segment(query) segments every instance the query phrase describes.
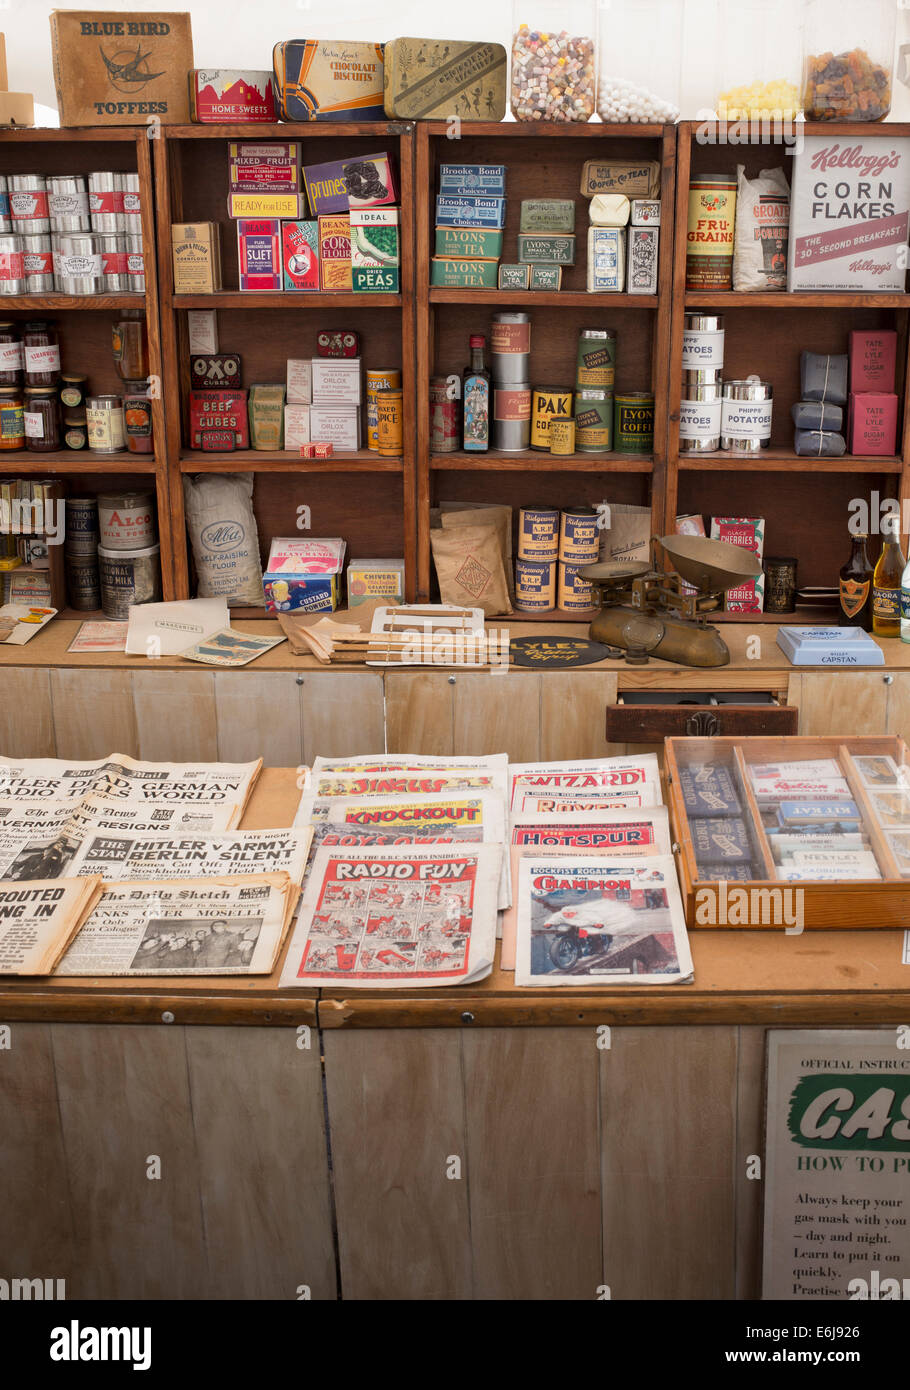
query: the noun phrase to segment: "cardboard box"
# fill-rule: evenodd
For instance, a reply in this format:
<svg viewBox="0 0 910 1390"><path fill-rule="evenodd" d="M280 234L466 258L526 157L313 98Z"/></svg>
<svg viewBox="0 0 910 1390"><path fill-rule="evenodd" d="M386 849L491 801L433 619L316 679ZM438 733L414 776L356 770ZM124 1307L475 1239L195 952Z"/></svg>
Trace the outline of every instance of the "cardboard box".
<svg viewBox="0 0 910 1390"><path fill-rule="evenodd" d="M505 115L508 68L505 49L501 44L415 38L396 38L385 45L384 108L387 117L407 120L460 118L464 121L501 121Z"/></svg>
<svg viewBox="0 0 910 1390"><path fill-rule="evenodd" d="M521 202L519 231L523 233L568 234L575 231L575 204L573 200L563 199L528 199Z"/></svg>
<svg viewBox="0 0 910 1390"><path fill-rule="evenodd" d="M292 219L300 219L306 217L307 201L304 195L289 193L254 193L238 194L228 194L227 203L228 216L236 221L243 218Z"/></svg>
<svg viewBox="0 0 910 1390"><path fill-rule="evenodd" d="M854 393L871 392L890 393L894 391L897 336L895 330L852 330L849 336L849 368L850 390Z"/></svg>
<svg viewBox="0 0 910 1390"><path fill-rule="evenodd" d="M438 194L436 201L436 225L443 226L487 228L497 230L504 227L506 209L506 200L502 197L490 197L483 195Z"/></svg>
<svg viewBox="0 0 910 1390"><path fill-rule="evenodd" d="M350 211L359 208L366 209L392 206L398 202L398 190L392 163L387 152L344 161L342 165L342 175L347 193Z"/></svg>
<svg viewBox="0 0 910 1390"><path fill-rule="evenodd" d="M254 450L277 451L283 448L285 389L283 384L257 384L249 387L249 411L250 445Z"/></svg>
<svg viewBox="0 0 910 1390"><path fill-rule="evenodd" d="M349 216L345 214L330 216L321 215L318 219L320 278L322 291L350 292L352 287L350 227Z"/></svg>
<svg viewBox="0 0 910 1390"><path fill-rule="evenodd" d="M592 197L598 194L621 194L629 198L656 199L660 191L660 165L655 161L614 160L610 161L588 160L583 165L580 192L586 197Z"/></svg>
<svg viewBox="0 0 910 1390"><path fill-rule="evenodd" d="M244 141L229 143L229 192L272 192L299 193L303 191L301 164L301 143L292 141Z"/></svg>
<svg viewBox="0 0 910 1390"><path fill-rule="evenodd" d="M588 231L587 260L587 291L592 292L622 292L625 284L625 259L626 229L589 226Z"/></svg>
<svg viewBox="0 0 910 1390"><path fill-rule="evenodd" d="M187 310L188 347L191 353L218 353L217 315L215 310Z"/></svg>
<svg viewBox="0 0 910 1390"><path fill-rule="evenodd" d="M294 537L286 538L275 537L272 541L263 581L266 611L271 613L283 611L332 611L338 606L339 582L346 546L340 538L327 539Z"/></svg>
<svg viewBox="0 0 910 1390"><path fill-rule="evenodd" d="M533 291L557 291L561 290L562 270L562 265L552 264L534 263L527 267L530 273L528 288Z"/></svg>
<svg viewBox="0 0 910 1390"><path fill-rule="evenodd" d="M466 165L444 164L439 167L438 187L440 192L458 193L477 193L493 196L505 196L506 165Z"/></svg>
<svg viewBox="0 0 910 1390"><path fill-rule="evenodd" d="M353 560L349 562L347 573L347 591L348 607L352 609L370 600L380 600L387 605L399 605L405 602L404 583L404 559L373 559Z"/></svg>
<svg viewBox="0 0 910 1390"><path fill-rule="evenodd" d="M343 174L344 161L331 161L320 164L303 166L302 173L306 192L311 213L316 216L323 215L349 213L348 193Z"/></svg>
<svg viewBox="0 0 910 1390"><path fill-rule="evenodd" d="M314 120L347 121L380 121L385 120L383 44L366 42L294 39L279 43L273 48L273 68L275 97L280 119L291 122Z"/></svg>
<svg viewBox="0 0 910 1390"><path fill-rule="evenodd" d="M658 252L660 229L655 226L631 226L627 232L627 259L626 292L632 294L656 295L658 286Z"/></svg>
<svg viewBox="0 0 910 1390"><path fill-rule="evenodd" d="M352 285L355 292L375 292L398 293L400 252L399 233L399 210L395 208L352 208L350 214Z"/></svg>
<svg viewBox="0 0 910 1390"><path fill-rule="evenodd" d="M310 408L310 430L311 440L331 443L336 453L356 453L361 447L361 410L359 406L344 404L314 404Z"/></svg>
<svg viewBox="0 0 910 1390"><path fill-rule="evenodd" d="M276 291L282 289L281 230L280 223L277 219L263 218L241 218L237 223L239 285L242 291Z"/></svg>
<svg viewBox="0 0 910 1390"><path fill-rule="evenodd" d="M54 10L50 17L53 66L61 126L129 125L142 126L152 117L164 124L186 124L190 118L187 75L194 67L190 14L184 13Z"/></svg>
<svg viewBox="0 0 910 1390"><path fill-rule="evenodd" d="M190 294L213 293L221 289L220 233L218 224L206 222L190 224L171 224L174 294Z"/></svg>
<svg viewBox="0 0 910 1390"><path fill-rule="evenodd" d="M229 123L276 122L276 114L271 82L271 72L228 69L195 69L189 73L189 96L191 120L198 123Z"/></svg>
<svg viewBox="0 0 910 1390"><path fill-rule="evenodd" d="M199 449L214 448L226 451L249 448L248 402L246 390L228 390L217 389L209 391L189 391L190 447Z"/></svg>
<svg viewBox="0 0 910 1390"><path fill-rule="evenodd" d="M848 410L848 447L851 453L859 457L874 456L894 456L896 449L898 398L896 394L884 393L850 394Z"/></svg>
<svg viewBox="0 0 910 1390"><path fill-rule="evenodd" d="M438 287L479 288L497 288L498 261L483 259L461 259L433 257L431 263L431 285Z"/></svg>
<svg viewBox="0 0 910 1390"><path fill-rule="evenodd" d="M309 404L289 403L285 405L284 418L284 449L290 451L296 451L302 446L310 443L310 408Z"/></svg>
<svg viewBox="0 0 910 1390"><path fill-rule="evenodd" d="M530 282L531 266L527 264L519 264L501 263L498 268L497 288L511 290L526 290L530 288Z"/></svg>
<svg viewBox="0 0 910 1390"><path fill-rule="evenodd" d="M310 359L287 359L287 384L286 393L288 403L305 404L309 405L312 401L312 363Z"/></svg>
<svg viewBox="0 0 910 1390"><path fill-rule="evenodd" d="M316 357L311 360L312 401L320 405L331 404L360 405L362 392L360 358L330 358Z"/></svg>
<svg viewBox="0 0 910 1390"><path fill-rule="evenodd" d="M517 239L518 258L521 263L537 263L567 265L575 265L575 235L547 235L519 233Z"/></svg>
<svg viewBox="0 0 910 1390"><path fill-rule="evenodd" d="M435 229L435 254L443 258L466 259L470 258L483 259L497 259L502 256L503 234L502 230L440 226Z"/></svg>
<svg viewBox="0 0 910 1390"><path fill-rule="evenodd" d="M281 226L283 282L285 290L320 290L318 222L314 220L283 221Z"/></svg>

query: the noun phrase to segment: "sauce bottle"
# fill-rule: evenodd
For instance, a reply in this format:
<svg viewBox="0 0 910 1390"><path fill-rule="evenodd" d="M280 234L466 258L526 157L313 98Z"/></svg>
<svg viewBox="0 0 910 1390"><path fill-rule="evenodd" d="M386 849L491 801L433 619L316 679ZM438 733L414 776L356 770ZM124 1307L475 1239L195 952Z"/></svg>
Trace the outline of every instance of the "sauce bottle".
<svg viewBox="0 0 910 1390"><path fill-rule="evenodd" d="M487 339L482 335L470 335L471 364L463 373L462 403L463 413L463 447L466 452L485 451L489 450L491 378L484 365L484 352Z"/></svg>

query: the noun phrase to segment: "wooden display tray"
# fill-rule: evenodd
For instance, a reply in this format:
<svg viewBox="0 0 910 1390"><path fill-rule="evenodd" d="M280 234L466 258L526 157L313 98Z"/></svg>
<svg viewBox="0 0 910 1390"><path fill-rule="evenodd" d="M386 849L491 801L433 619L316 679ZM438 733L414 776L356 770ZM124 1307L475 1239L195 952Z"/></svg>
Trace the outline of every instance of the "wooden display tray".
<svg viewBox="0 0 910 1390"><path fill-rule="evenodd" d="M690 929L750 929L784 931L786 925L773 898L755 898L753 894L785 889L801 893L802 928L863 930L906 927L910 921L910 879L902 877L887 839L875 818L869 796L852 759L857 756L889 755L899 766L909 762L907 745L899 737L884 736L851 738L771 737L664 740L668 803L687 924ZM774 862L746 769L751 763L794 760L830 758L838 759L863 817L864 826L883 876L882 881L848 880L789 883L774 876ZM732 766L744 803L743 819L751 823L759 857L764 861L766 877L746 882L713 882L700 879L680 783L679 768L696 760L689 755L699 741L710 758ZM741 922L726 920L735 889L747 892L749 920Z"/></svg>

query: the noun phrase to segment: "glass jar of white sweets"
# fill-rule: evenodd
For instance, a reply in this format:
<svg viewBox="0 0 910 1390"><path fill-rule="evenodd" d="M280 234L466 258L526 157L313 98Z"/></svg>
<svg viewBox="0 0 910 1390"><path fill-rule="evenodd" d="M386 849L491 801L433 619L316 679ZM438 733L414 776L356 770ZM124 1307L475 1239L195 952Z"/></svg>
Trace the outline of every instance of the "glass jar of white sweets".
<svg viewBox="0 0 910 1390"><path fill-rule="evenodd" d="M563 122L586 122L594 115L596 101L596 72L595 17L593 0L515 0L513 11L510 104L513 117L522 121Z"/></svg>
<svg viewBox="0 0 910 1390"><path fill-rule="evenodd" d="M598 0L598 82L597 111L605 123L659 124L674 123L679 119L680 63L683 17L683 0Z"/></svg>

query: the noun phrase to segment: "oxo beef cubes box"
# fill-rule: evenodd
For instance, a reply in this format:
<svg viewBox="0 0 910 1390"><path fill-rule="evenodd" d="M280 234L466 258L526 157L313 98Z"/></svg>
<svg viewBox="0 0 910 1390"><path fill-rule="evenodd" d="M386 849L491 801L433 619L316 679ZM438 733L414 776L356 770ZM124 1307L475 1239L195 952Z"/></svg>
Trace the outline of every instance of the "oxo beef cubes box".
<svg viewBox="0 0 910 1390"><path fill-rule="evenodd" d="M271 613L293 611L332 611L338 606L340 577L346 548L343 538L331 538L277 537L272 540L268 562L263 577L263 585L266 611Z"/></svg>
<svg viewBox="0 0 910 1390"><path fill-rule="evenodd" d="M285 290L320 290L318 222L314 220L301 221L285 221L281 223L283 280Z"/></svg>
<svg viewBox="0 0 910 1390"><path fill-rule="evenodd" d="M261 218L242 218L237 221L239 286L242 291L276 291L282 289L281 225L279 219Z"/></svg>

